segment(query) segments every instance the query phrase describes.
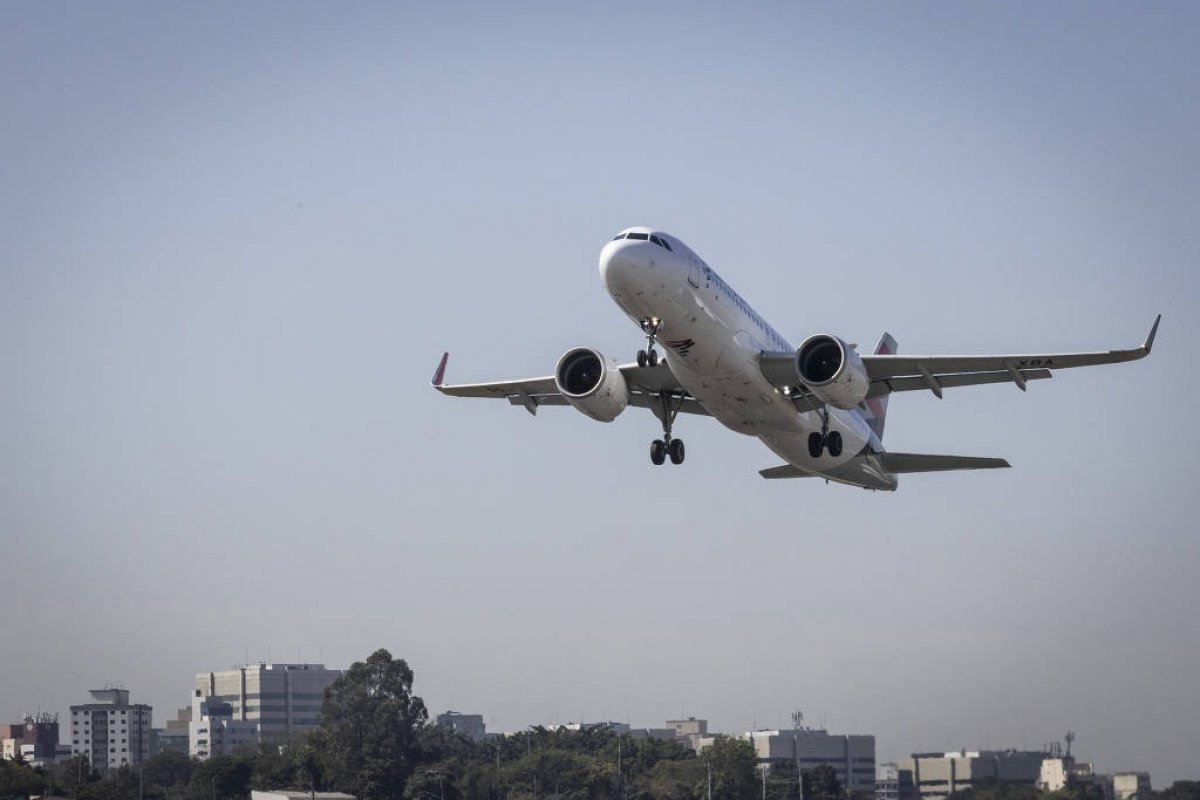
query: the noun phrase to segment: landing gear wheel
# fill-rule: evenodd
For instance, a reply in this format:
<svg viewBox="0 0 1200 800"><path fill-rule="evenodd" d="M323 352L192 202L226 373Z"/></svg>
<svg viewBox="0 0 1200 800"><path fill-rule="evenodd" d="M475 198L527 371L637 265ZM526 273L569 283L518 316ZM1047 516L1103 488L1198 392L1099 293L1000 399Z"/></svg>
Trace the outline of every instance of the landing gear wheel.
<svg viewBox="0 0 1200 800"><path fill-rule="evenodd" d="M834 457L839 457L843 450L843 443L841 434L837 431L833 431L828 434L826 443L830 455Z"/></svg>
<svg viewBox="0 0 1200 800"><path fill-rule="evenodd" d="M659 359L657 351L652 348L648 352L647 357L647 361L648 365L652 367L658 364Z"/></svg>
<svg viewBox="0 0 1200 800"><path fill-rule="evenodd" d="M683 463L685 455L685 450L683 441L679 439L672 439L667 447L672 464L679 465Z"/></svg>
<svg viewBox="0 0 1200 800"><path fill-rule="evenodd" d="M815 459L821 456L823 449L823 443L821 434L814 432L808 436L808 450L811 457Z"/></svg>
<svg viewBox="0 0 1200 800"><path fill-rule="evenodd" d="M645 350L639 350L636 357L637 363L639 367L646 367L648 363L649 359L647 354Z"/></svg>
<svg viewBox="0 0 1200 800"><path fill-rule="evenodd" d="M665 462L667 447L662 440L655 440L651 443L650 450L650 454L651 460L654 465L661 465Z"/></svg>

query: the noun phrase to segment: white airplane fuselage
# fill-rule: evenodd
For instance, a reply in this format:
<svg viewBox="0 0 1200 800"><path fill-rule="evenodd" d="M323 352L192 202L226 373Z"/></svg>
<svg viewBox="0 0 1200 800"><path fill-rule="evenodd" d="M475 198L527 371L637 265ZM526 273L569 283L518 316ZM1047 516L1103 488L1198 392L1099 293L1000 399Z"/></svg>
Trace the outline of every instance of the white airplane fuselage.
<svg viewBox="0 0 1200 800"><path fill-rule="evenodd" d="M691 249L675 237L640 226L621 233L652 234L668 244L671 250L645 239L620 238L609 242L601 251L598 268L611 298L639 327L643 320L657 320L659 325L655 339L668 353L669 366L681 385L718 421L735 432L756 437L792 466L834 481L886 491L896 489L897 477L884 469L875 456L884 450L877 436L857 409L828 408L828 430L840 432L845 447L837 457L825 451L817 458L809 454L808 435L822 430L823 414L813 411L798 411L792 399L770 383L760 369L759 356L764 352L781 352L795 349Z"/></svg>

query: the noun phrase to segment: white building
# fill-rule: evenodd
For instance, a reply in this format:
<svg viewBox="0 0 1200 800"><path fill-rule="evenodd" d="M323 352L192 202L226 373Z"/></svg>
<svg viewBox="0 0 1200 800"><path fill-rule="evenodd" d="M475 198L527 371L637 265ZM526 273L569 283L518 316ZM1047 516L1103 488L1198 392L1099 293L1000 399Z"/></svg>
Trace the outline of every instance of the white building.
<svg viewBox="0 0 1200 800"><path fill-rule="evenodd" d="M997 782L1023 784L1033 787L1043 780L1047 786L1056 783L1061 772L1064 782L1068 769L1060 763L1060 770L1052 765L1043 775L1043 763L1048 759L1062 762L1047 751L972 751L963 750L949 752L921 753L897 762L900 795L903 800L942 800L950 794L982 784Z"/></svg>
<svg viewBox="0 0 1200 800"><path fill-rule="evenodd" d="M876 778L875 740L873 735L832 735L821 729L802 728L797 730L765 730L749 732L739 737L749 740L756 750L760 763L798 763L801 770L806 771L822 766L829 766L834 770L842 787L852 792L867 795L874 795Z"/></svg>
<svg viewBox="0 0 1200 800"><path fill-rule="evenodd" d="M85 755L93 768L103 773L126 764L137 764L149 757L152 710L149 705L129 703L129 691L121 689L92 690L90 694L95 702L71 706L71 755Z"/></svg>
<svg viewBox="0 0 1200 800"><path fill-rule="evenodd" d="M1120 772L1112 775L1112 781L1113 793L1115 800L1131 800L1135 798L1148 798L1151 791L1151 785L1149 773L1145 772Z"/></svg>
<svg viewBox="0 0 1200 800"><path fill-rule="evenodd" d="M342 674L340 670L330 670L319 664L282 664L261 663L227 670L196 674L192 721L189 725L189 752L198 755L204 750L211 754L228 752L238 747L265 741L280 742L318 727L325 690Z"/></svg>

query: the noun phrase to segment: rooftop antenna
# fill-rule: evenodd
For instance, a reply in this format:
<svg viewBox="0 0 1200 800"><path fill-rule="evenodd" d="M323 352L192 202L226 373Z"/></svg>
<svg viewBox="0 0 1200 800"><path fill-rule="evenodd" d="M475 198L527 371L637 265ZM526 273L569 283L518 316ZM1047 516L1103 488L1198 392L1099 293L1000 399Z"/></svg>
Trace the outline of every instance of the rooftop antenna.
<svg viewBox="0 0 1200 800"><path fill-rule="evenodd" d="M1071 755L1071 747L1076 735L1072 730L1068 730L1065 735L1065 740L1067 744L1066 752L1066 756L1069 758Z"/></svg>

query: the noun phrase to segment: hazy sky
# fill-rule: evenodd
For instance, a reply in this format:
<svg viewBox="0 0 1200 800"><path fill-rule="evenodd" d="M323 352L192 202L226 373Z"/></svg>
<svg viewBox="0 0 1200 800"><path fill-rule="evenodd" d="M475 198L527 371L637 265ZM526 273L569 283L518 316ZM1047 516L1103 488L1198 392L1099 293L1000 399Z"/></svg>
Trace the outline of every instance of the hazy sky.
<svg viewBox="0 0 1200 800"><path fill-rule="evenodd" d="M99 684L122 683L162 721L187 702L193 673L258 658L319 660L341 668L382 646L409 660L429 708L482 712L491 730L605 717L648 726L691 713L728 732L781 724L796 707L837 733L875 733L880 762L923 749L1035 746L1077 730L1075 750L1102 770L1150 769L1156 787L1200 773L1200 444L1197 304L1200 290L1200 7L1193 3L633 4L26 3L0 4L0 640L0 719L34 708L63 712ZM637 408L606 426L564 407L531 416L505 403L442 398L426 382L446 348L451 382L549 374L562 351L581 344L630 360L640 335L603 292L595 261L614 232L641 223L680 235L793 342L819 330L870 345L886 327L906 352L959 353L1131 347L1164 315L1156 352L1146 362L1065 372L1022 393L1006 385L894 397L885 442L892 450L1006 456L1012 471L906 477L894 495L808 481L762 481L756 470L778 463L764 447L701 417L681 420L687 465L654 469L646 454L659 425Z"/></svg>

